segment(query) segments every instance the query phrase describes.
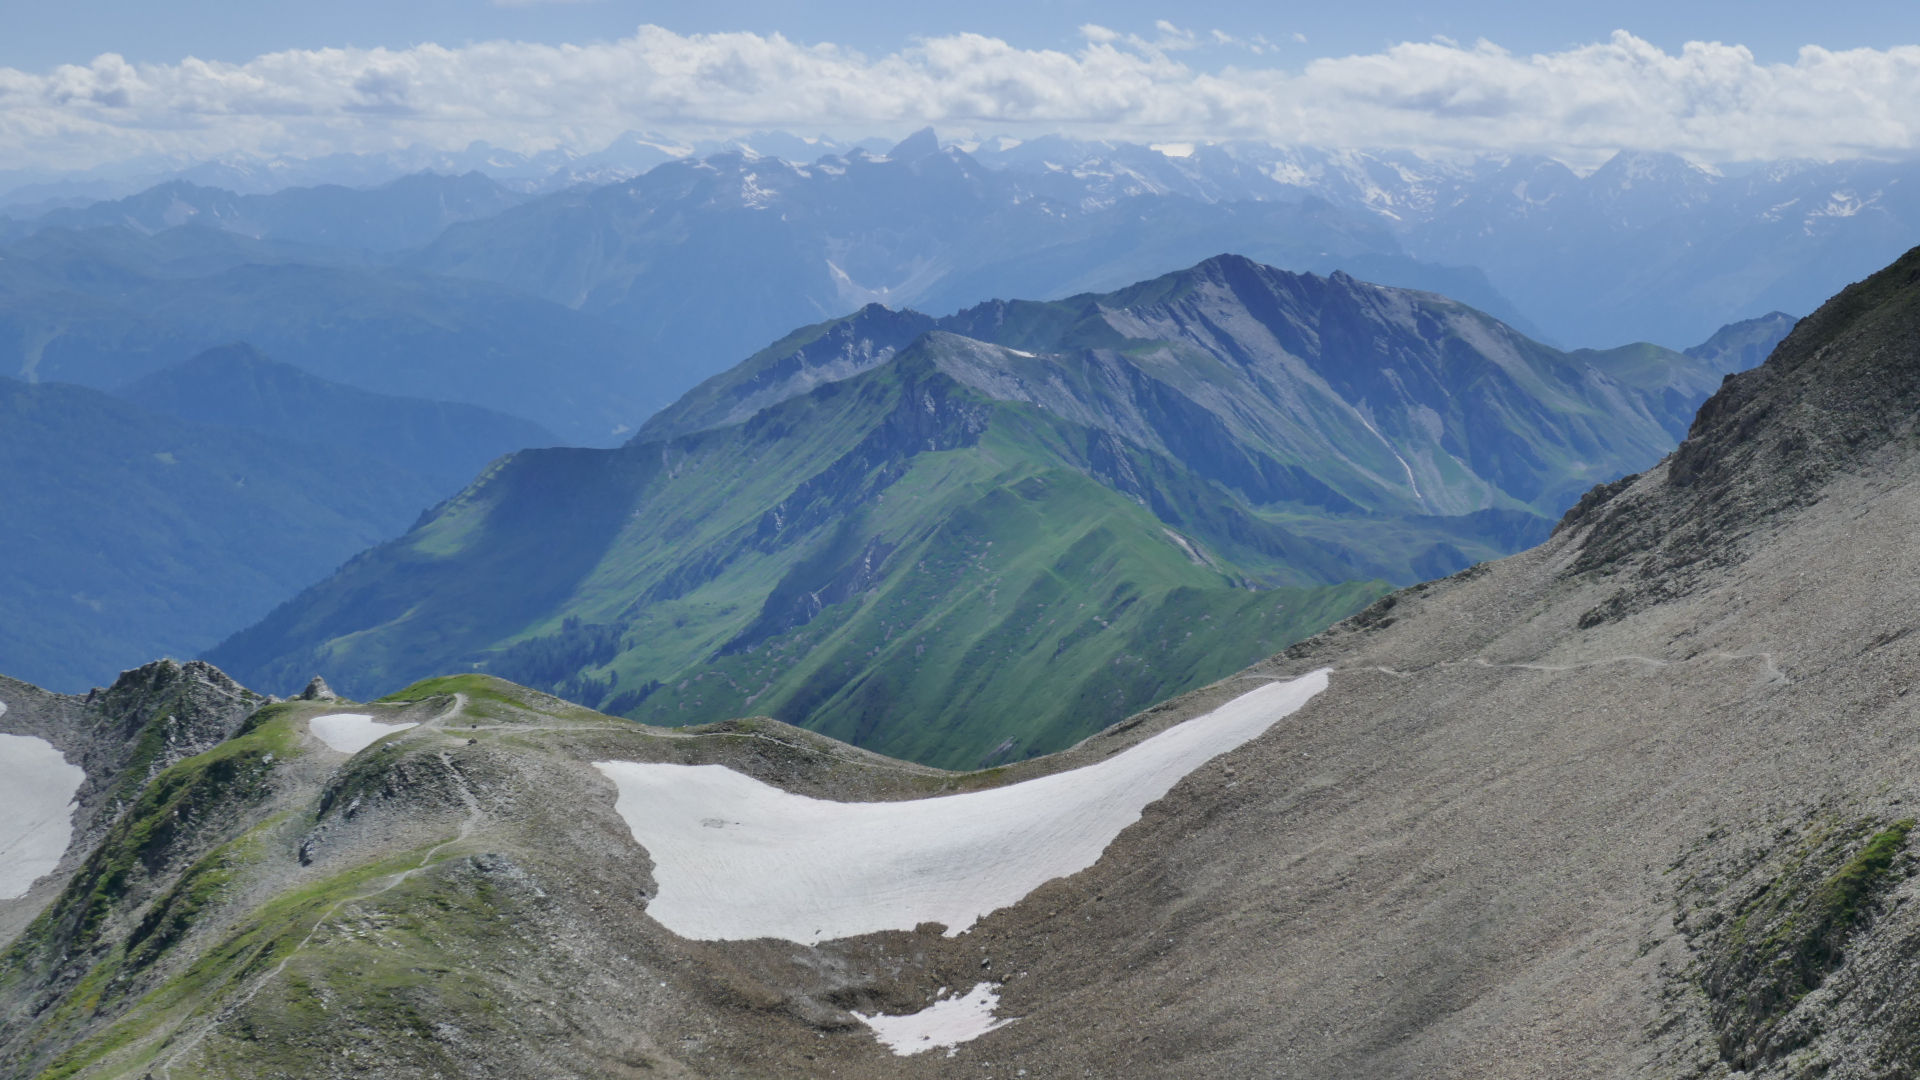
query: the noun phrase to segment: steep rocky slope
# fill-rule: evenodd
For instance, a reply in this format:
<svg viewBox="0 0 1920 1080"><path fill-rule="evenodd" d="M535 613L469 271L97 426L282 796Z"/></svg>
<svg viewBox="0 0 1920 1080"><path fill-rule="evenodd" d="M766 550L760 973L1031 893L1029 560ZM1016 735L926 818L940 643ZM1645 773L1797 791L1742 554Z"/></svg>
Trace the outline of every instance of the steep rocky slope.
<svg viewBox="0 0 1920 1080"><path fill-rule="evenodd" d="M1320 636L1057 755L979 774L946 774L886 761L765 720L675 731L624 724L474 675L422 685L355 713L410 726L349 757L313 736L315 718L348 710L338 702L296 702L254 714L243 734L158 776L150 792L178 791L192 770L250 753L263 781L195 805L216 827L155 842L153 889L121 897L82 870L0 960L6 1059L19 1074L59 1076L842 1076L1895 1077L1919 1066L1920 862L1910 848L1920 730L1911 704L1920 512L1920 251L1803 320L1763 367L1728 380L1675 454L1640 476L1592 491L1540 548L1388 597ZM1083 870L1040 887L953 937L934 924L821 942L684 938L649 916L677 866L639 847L599 761L722 766L802 796L883 802L1075 774L1266 683L1322 671L1328 685L1259 736L1190 772ZM860 1017L914 1014L977 982L997 988L1000 1026L942 1050L896 1056ZM131 829L68 865L127 864ZM96 921L62 920L88 897L100 898ZM714 818L715 853L737 820Z"/></svg>
<svg viewBox="0 0 1920 1080"><path fill-rule="evenodd" d="M228 739L266 699L239 686L216 669L202 663L161 661L122 674L112 687L77 696L53 694L17 680L0 676L0 733L41 740L86 774L72 798L71 838L63 861L19 896L0 898L0 939L10 940L71 881L81 859L93 852L157 776L181 760L210 751ZM215 812L228 793L208 786L194 793L198 812ZM9 845L0 842L0 860L12 856Z"/></svg>

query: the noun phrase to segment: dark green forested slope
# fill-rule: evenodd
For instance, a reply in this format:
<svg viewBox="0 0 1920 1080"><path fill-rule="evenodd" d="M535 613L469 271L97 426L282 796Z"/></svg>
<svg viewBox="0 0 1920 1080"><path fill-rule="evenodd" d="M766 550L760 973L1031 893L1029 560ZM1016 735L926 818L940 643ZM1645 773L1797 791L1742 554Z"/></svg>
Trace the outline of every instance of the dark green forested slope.
<svg viewBox="0 0 1920 1080"><path fill-rule="evenodd" d="M350 448L296 444L233 428L197 423L152 413L97 391L60 384L31 385L0 377L0 504L7 508L0 534L0 654L0 671L60 690L80 691L161 654L188 658L268 610L274 602L326 573L357 550L401 531L433 500L432 488L418 476Z"/></svg>
<svg viewBox="0 0 1920 1080"><path fill-rule="evenodd" d="M494 458L517 449L556 445L560 440L540 424L470 404L377 394L320 378L269 357L250 345L238 343L209 349L184 362L143 377L115 394L147 409L201 422L228 424L298 442L326 443L354 448L424 477L439 496L454 494Z"/></svg>

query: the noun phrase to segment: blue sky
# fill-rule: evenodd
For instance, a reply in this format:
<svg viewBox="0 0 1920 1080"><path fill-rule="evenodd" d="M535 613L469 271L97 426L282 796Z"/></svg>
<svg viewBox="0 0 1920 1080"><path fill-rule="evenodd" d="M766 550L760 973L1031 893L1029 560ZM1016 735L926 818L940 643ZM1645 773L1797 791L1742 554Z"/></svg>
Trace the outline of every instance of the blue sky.
<svg viewBox="0 0 1920 1080"><path fill-rule="evenodd" d="M1161 18L1200 32L1219 30L1243 40L1261 36L1280 46L1279 62L1298 65L1311 57L1375 52L1392 43L1444 35L1466 43L1484 37L1516 53L1550 52L1603 39L1622 28L1672 53L1690 39L1746 44L1762 62L1790 62L1802 44L1838 49L1920 43L1920 3L1670 2L1639 0L1594 4L1477 0L1443 4L1418 0L1319 0L1313 3L1252 3L1228 0L982 0L937 4L763 0L583 0L502 4L490 0L330 0L296 3L249 0L184 0L160 5L147 0L3 0L0 65L36 71L114 51L134 61L175 61L187 56L238 62L272 50L329 46L402 47L428 42L450 45L500 38L551 43L618 39L647 22L684 34L720 31L777 32L806 43L833 42L874 54L894 52L915 37L970 32L997 36L1021 48L1064 48L1078 42L1076 28L1087 22L1145 35ZM1218 49L1213 62L1232 62L1235 50Z"/></svg>

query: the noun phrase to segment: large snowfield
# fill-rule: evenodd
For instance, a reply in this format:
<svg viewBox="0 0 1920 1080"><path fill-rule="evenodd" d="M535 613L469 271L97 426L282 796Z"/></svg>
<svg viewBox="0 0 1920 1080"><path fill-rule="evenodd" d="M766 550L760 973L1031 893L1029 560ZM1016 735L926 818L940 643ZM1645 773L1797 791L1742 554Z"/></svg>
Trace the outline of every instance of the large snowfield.
<svg viewBox="0 0 1920 1080"><path fill-rule="evenodd" d="M71 840L73 798L86 776L81 768L66 762L63 755L48 742L36 737L0 734L0 900L24 896L34 881L55 869Z"/></svg>
<svg viewBox="0 0 1920 1080"><path fill-rule="evenodd" d="M329 714L309 720L309 730L332 750L350 755L356 753L387 735L416 726L416 723L378 724L368 714Z"/></svg>
<svg viewBox="0 0 1920 1080"><path fill-rule="evenodd" d="M777 938L807 944L938 921L954 937L994 910L1015 903L1046 882L1093 866L1109 843L1150 804L1205 762L1258 736L1329 685L1325 668L1291 681L1269 683L1096 764L1000 788L905 802L837 803L788 793L718 765L693 766L609 761L595 765L618 786L616 809L654 861L658 893L648 913L677 935L702 940Z"/></svg>

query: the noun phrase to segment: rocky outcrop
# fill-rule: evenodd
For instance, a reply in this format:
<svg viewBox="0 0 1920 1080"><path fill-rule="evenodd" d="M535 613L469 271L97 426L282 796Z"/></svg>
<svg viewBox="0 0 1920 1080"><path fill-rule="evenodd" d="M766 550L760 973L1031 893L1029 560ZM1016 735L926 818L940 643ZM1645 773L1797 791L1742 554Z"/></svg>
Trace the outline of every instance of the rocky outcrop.
<svg viewBox="0 0 1920 1080"><path fill-rule="evenodd" d="M338 695L329 688L323 677L316 674L298 696L300 700L336 700Z"/></svg>
<svg viewBox="0 0 1920 1080"><path fill-rule="evenodd" d="M231 738L267 700L238 684L216 668L199 660L181 664L166 659L121 674L112 686L82 695L55 695L15 680L0 677L0 732L44 738L86 774L76 795L70 856L23 898L0 901L0 943L13 938L77 870L77 858L123 821L142 792L158 775L181 761L209 752Z"/></svg>

